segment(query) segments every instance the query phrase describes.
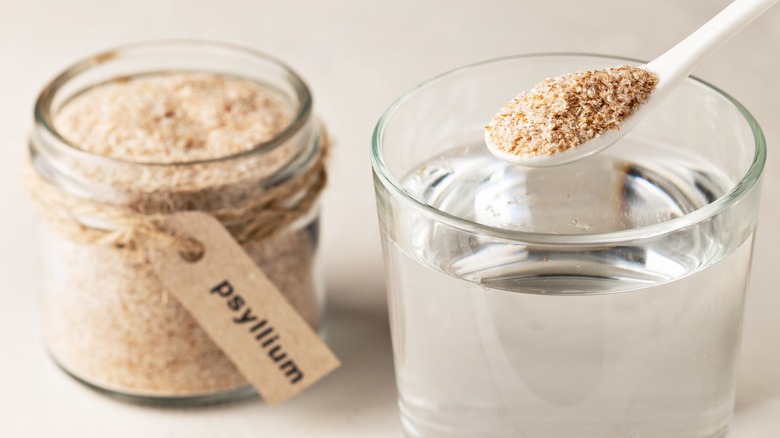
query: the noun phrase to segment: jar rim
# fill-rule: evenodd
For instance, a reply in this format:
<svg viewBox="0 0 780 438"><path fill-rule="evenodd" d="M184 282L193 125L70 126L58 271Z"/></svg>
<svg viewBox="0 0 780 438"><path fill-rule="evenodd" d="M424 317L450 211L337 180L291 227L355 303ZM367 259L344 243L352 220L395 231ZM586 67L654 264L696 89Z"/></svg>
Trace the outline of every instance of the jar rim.
<svg viewBox="0 0 780 438"><path fill-rule="evenodd" d="M674 219L646 226L622 230L589 234L551 234L514 230L487 225L466 219L431 206L404 190L399 180L394 177L384 160L382 152L383 138L388 124L398 109L429 86L466 70L507 61L561 57L584 57L642 64L646 61L617 56L588 53L563 52L559 53L535 53L509 56L481 61L450 70L425 81L405 93L390 105L379 119L372 134L371 151L371 162L376 181L390 191L392 196L424 215L445 225L469 233L475 233L496 238L533 244L566 245L582 245L609 244L656 237L702 222L720 213L740 200L759 182L766 162L766 144L763 132L752 114L737 100L722 90L694 76L686 79L702 86L715 94L724 98L738 110L749 126L754 142L754 153L752 161L740 180L723 195L709 204Z"/></svg>
<svg viewBox="0 0 780 438"><path fill-rule="evenodd" d="M58 153L69 155L76 159L114 165L169 167L222 163L268 152L286 143L307 125L312 116L313 99L308 87L301 77L289 66L275 57L253 49L228 43L212 41L184 39L170 39L127 44L92 55L72 64L51 80L40 92L34 107L34 122L39 135L43 134L46 138L46 144ZM72 79L99 66L104 66L112 61L158 54L167 51L174 53L182 50L211 51L245 57L271 65L283 72L284 78L294 91L297 103L292 120L285 128L268 140L257 144L247 150L219 157L179 162L146 162L107 156L85 150L64 137L56 127L53 121L52 106L55 97L62 87Z"/></svg>

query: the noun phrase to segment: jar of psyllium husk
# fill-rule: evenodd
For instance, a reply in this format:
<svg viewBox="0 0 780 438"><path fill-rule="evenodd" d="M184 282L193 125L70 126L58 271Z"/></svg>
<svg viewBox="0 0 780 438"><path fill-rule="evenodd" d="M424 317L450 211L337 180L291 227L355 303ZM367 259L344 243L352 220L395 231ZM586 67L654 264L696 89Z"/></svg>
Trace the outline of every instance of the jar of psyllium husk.
<svg viewBox="0 0 780 438"><path fill-rule="evenodd" d="M234 399L253 392L237 369L158 279L150 265L145 243L156 219L180 211L200 211L215 216L313 329L320 327L324 291L317 271L318 199L325 182L326 136L312 116L312 98L300 77L284 64L257 52L214 43L172 42L129 46L94 56L68 68L43 90L36 104L26 184L42 216L40 245L43 262L45 339L52 358L68 373L92 387L134 400L170 403L198 403Z"/></svg>

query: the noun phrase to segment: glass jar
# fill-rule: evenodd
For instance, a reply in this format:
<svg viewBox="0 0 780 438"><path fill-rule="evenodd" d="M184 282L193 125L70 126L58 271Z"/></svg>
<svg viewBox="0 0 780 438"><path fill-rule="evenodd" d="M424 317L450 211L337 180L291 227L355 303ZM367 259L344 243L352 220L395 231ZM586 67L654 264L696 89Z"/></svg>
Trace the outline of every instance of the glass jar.
<svg viewBox="0 0 780 438"><path fill-rule="evenodd" d="M28 187L42 214L40 241L44 275L45 338L52 357L65 371L98 391L135 401L168 404L201 404L235 399L255 393L225 355L157 280L138 237L138 221L187 209L207 212L217 217L282 293L314 329L320 328L325 293L317 267L318 225L318 198L325 181L324 157L327 146L326 136L313 116L310 91L298 75L285 65L263 54L233 46L203 42L160 42L128 46L94 56L69 67L43 90L35 106L35 122L29 146ZM54 121L64 105L96 86L142 76L180 72L246 79L271 91L289 107L290 122L270 139L241 152L214 158L166 163L121 159L90 152L66 139Z"/></svg>

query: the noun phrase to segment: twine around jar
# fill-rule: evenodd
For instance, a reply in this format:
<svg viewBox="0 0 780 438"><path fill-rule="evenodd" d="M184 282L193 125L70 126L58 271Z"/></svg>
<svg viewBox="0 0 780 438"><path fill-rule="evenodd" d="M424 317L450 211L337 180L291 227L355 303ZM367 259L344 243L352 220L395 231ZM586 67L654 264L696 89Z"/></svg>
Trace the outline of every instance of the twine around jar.
<svg viewBox="0 0 780 438"><path fill-rule="evenodd" d="M134 252L145 247L165 247L176 246L184 258L198 259L202 255L203 249L196 236L187 236L162 226L165 215L183 210L173 208L166 212L149 214L140 212L126 205L107 203L74 195L45 180L35 168L29 158L24 164L23 172L24 184L39 212L59 233L75 242L116 248ZM303 173L261 192L242 203L233 206L204 211L224 223L237 242L242 243L266 237L282 229L307 214L316 203L327 182L326 162L330 144L327 136L323 131L321 151L310 167ZM112 225L112 229L100 228L85 224L80 218L87 218Z"/></svg>

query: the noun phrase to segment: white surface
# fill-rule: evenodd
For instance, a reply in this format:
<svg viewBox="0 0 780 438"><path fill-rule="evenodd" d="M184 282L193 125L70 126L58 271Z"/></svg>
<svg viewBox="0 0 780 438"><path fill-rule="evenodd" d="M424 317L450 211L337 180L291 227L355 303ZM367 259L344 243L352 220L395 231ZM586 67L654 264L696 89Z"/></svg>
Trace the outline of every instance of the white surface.
<svg viewBox="0 0 780 438"><path fill-rule="evenodd" d="M368 1L304 1L72 0L66 1L0 0L0 198L5 202L0 213L0 276L3 284L0 302L0 436L16 436L307 437L401 437L397 414L381 261L368 154L371 130L384 109L399 95L424 79L454 67L484 59L518 53L550 51L585 51L652 59L722 9L729 1L625 0L508 1L398 0ZM34 213L19 183L19 163L24 155L33 101L45 82L73 61L97 51L130 42L173 37L221 40L249 46L283 58L307 80L314 93L316 110L328 124L338 143L332 159L332 181L325 198L323 245L331 311L330 332L333 347L345 366L303 395L282 407L269 408L257 400L213 408L183 410L146 408L119 403L92 392L65 376L48 361L41 346L33 230ZM697 75L728 91L752 111L766 131L770 151L746 319L736 416L731 437L780 437L780 327L776 248L780 247L780 200L780 156L777 152L780 108L780 9L774 8L698 68Z"/></svg>

